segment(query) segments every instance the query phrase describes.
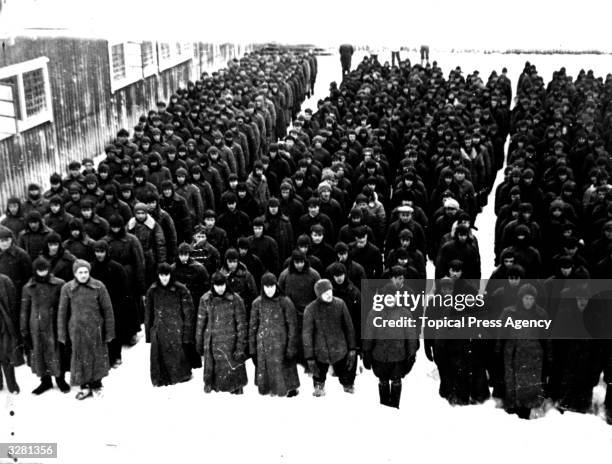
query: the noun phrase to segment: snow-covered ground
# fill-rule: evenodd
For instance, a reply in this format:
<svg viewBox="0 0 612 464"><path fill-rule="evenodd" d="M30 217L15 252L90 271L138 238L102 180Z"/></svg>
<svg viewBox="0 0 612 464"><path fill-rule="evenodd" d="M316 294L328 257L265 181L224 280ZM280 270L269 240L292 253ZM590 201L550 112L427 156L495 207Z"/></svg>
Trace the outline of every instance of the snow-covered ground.
<svg viewBox="0 0 612 464"><path fill-rule="evenodd" d="M377 380L369 370L357 376L355 395L345 394L335 377L328 378L326 397L312 398L312 380L302 373L300 395L292 399L261 397L253 384L253 365L247 362L250 383L240 397L224 394L203 394L202 369L194 370L194 380L173 387L153 388L149 378L149 346L142 341L124 352L124 363L104 380L104 397L79 402L74 399L75 391L64 396L56 389L37 398L29 393L39 382L26 366L18 368L17 375L22 394L14 396L0 391L0 442L58 442L60 463L187 462L235 463L240 462L301 463L324 462L407 462L414 460L465 462L586 462L605 459L612 455L612 429L598 416L550 411L542 418L528 422L506 414L490 401L481 406L451 407L437 395L437 370L420 352L412 372L405 378L400 411L378 406ZM514 83L526 59L537 64L545 79L549 79L553 70L563 65L575 76L581 67L590 68L601 75L612 69L610 56L536 56L452 54L435 55L432 50L432 59L436 59L446 72L458 64L466 73L478 68L484 78L494 68L507 66ZM492 241L495 217L489 206L477 220L484 276L492 271ZM329 81L340 81L340 66L338 56L319 57L319 73L314 98L306 104L316 108L316 100L328 94ZM599 386L596 392L598 404L604 400ZM359 51L354 58L354 65L361 59ZM18 462L42 462L22 459Z"/></svg>

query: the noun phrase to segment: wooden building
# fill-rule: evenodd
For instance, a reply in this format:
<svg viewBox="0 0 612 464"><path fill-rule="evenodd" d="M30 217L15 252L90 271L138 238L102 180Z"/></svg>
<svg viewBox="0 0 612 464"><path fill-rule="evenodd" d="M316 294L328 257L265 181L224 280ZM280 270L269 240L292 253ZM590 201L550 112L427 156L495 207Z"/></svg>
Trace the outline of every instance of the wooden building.
<svg viewBox="0 0 612 464"><path fill-rule="evenodd" d="M0 58L0 205L2 211L10 194L24 195L28 184L35 181L47 188L49 175L56 171L64 174L70 161L101 155L104 145L113 139L120 128L124 127L131 131L140 115L155 107L156 100L167 100L178 87L198 78L203 71L212 71L226 66L228 61L252 50L253 45L196 43L190 42L120 42L97 39L58 37L18 37L1 41Z"/></svg>

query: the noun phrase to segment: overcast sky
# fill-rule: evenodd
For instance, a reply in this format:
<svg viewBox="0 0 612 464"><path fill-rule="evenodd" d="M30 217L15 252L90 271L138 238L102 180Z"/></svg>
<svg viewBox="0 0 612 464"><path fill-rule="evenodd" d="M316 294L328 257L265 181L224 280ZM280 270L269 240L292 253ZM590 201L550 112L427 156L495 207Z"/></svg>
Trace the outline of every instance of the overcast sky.
<svg viewBox="0 0 612 464"><path fill-rule="evenodd" d="M385 45L398 44L414 47L426 42L435 48L448 49L456 48L497 49L517 48L612 49L608 26L612 20L612 2L589 0L556 1L508 0L502 2L489 0L422 0L418 2L395 0L346 1L330 0L213 0L0 0L5 2L0 20L0 35L11 35L23 28L69 28L72 34L92 36L116 36L140 38L184 38L208 41L248 42L255 41L306 42L324 46L345 42Z"/></svg>

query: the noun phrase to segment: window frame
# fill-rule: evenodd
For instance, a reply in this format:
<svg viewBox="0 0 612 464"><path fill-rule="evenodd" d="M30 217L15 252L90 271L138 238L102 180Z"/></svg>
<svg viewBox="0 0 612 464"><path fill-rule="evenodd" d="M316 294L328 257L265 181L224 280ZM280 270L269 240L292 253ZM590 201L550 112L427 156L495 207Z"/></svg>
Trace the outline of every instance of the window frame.
<svg viewBox="0 0 612 464"><path fill-rule="evenodd" d="M194 51L194 46L193 42L185 41L180 42L174 41L168 42L162 41L164 42L157 42L158 68L160 73L178 65L193 59ZM163 43L169 46L170 55L168 59L161 56L161 47ZM180 53L177 53L177 45L180 45Z"/></svg>
<svg viewBox="0 0 612 464"><path fill-rule="evenodd" d="M15 116L18 134L48 122L53 122L53 110L51 90L48 67L49 58L44 56L30 60L10 65L0 68L0 79L5 79L15 77L17 84L16 88L17 96L17 103L19 106L19 117ZM46 109L35 115L28 118L26 108L26 102L23 75L28 72L39 70L42 70L44 85ZM7 138L15 134L11 134L4 137Z"/></svg>

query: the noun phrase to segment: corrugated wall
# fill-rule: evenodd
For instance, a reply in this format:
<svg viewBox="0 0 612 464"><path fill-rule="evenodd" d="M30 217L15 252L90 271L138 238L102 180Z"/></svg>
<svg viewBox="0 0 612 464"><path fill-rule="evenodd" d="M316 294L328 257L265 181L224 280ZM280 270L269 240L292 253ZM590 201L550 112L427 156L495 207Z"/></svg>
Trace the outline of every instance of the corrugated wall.
<svg viewBox="0 0 612 464"><path fill-rule="evenodd" d="M67 164L72 160L81 160L85 157L94 157L102 153L104 145L110 141L121 127L132 129L140 116L155 106L155 102L160 99L167 100L177 87L197 78L203 70L210 72L225 66L228 61L253 49L254 45L230 44L196 44L194 48L194 59L140 81L111 94L108 54L108 43L104 40L91 40L67 38L17 38L14 45L5 45L0 56L0 67L44 56L49 58L49 74L53 104L54 122L41 125L17 136L0 141L0 204L3 209L7 199L11 194L23 195L27 184L31 182L41 183L46 189L49 175L54 171L65 172Z"/></svg>

